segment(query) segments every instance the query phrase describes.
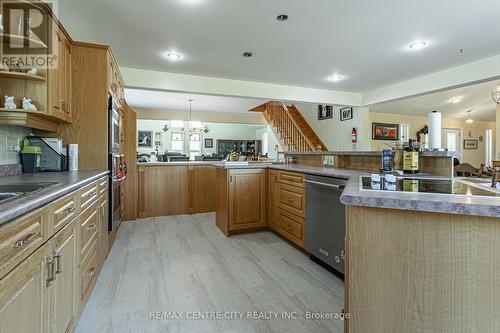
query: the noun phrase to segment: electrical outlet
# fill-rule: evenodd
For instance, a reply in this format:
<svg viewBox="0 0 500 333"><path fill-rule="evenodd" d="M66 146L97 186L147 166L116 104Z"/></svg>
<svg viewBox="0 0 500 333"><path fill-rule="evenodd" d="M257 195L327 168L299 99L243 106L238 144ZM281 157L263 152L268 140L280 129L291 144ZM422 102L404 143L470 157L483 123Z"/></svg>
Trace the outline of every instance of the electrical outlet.
<svg viewBox="0 0 500 333"><path fill-rule="evenodd" d="M9 152L19 152L20 150L20 142L19 138L10 136L7 136L6 141L6 151Z"/></svg>

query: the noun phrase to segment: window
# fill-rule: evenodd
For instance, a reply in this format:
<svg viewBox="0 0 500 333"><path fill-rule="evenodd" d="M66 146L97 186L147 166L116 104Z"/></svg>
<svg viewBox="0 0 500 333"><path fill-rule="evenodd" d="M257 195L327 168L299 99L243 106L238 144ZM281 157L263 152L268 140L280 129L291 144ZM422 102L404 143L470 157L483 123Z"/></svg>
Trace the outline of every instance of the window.
<svg viewBox="0 0 500 333"><path fill-rule="evenodd" d="M171 146L171 150L177 152L183 152L183 133L181 132L172 132L172 139Z"/></svg>
<svg viewBox="0 0 500 333"><path fill-rule="evenodd" d="M190 135L189 142L190 159L194 159L195 156L200 155L201 149L201 137L200 133L194 133Z"/></svg>
<svg viewBox="0 0 500 333"><path fill-rule="evenodd" d="M492 166L493 152L493 130L491 129L486 129L485 138L485 160L486 166L490 167Z"/></svg>
<svg viewBox="0 0 500 333"><path fill-rule="evenodd" d="M171 127L174 128L184 128L184 121L174 120L172 120L171 123Z"/></svg>

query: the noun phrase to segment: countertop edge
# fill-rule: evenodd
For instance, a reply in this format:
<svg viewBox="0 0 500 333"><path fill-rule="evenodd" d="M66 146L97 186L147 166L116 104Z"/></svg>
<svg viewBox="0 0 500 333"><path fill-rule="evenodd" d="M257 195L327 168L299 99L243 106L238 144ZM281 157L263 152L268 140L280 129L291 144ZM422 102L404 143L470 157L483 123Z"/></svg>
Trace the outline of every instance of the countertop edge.
<svg viewBox="0 0 500 333"><path fill-rule="evenodd" d="M13 207L7 207L4 211L0 212L0 227L16 220L16 219L41 207L47 205L60 198L100 178L109 174L108 170L104 171L96 171L97 173L75 182L68 185L57 185L63 187L59 187L52 189L48 188L44 189L37 193L30 194L25 197L9 203L6 205L16 205ZM33 196L39 196L37 197L32 197Z"/></svg>

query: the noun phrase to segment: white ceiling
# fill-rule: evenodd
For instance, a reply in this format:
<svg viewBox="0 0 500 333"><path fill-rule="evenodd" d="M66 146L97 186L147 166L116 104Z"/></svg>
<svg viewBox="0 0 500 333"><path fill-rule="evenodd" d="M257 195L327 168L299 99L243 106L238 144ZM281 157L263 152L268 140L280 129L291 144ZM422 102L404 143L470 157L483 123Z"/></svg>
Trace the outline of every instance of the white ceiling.
<svg viewBox="0 0 500 333"><path fill-rule="evenodd" d="M128 104L132 107L137 107L151 109L178 111L189 111L189 99L193 99L192 108L192 112L217 112L240 113L247 113L249 109L266 102L265 100L252 99L220 96L193 94L135 89L125 89L125 97Z"/></svg>
<svg viewBox="0 0 500 333"><path fill-rule="evenodd" d="M256 81L281 83L291 85L349 91L362 92L494 55L500 53L498 38L500 15L498 0L426 0L412 1L390 0L314 1L292 0L87 0L59 0L59 15L74 39L111 45L120 66L136 68ZM175 49L183 55L183 61L173 63L165 60L162 54ZM408 50L409 43L418 40L428 40L428 47L417 52ZM330 82L324 79L334 73L345 74L345 79L339 82ZM291 17L285 22L277 22L275 17L283 12ZM254 51L254 58L242 58L243 51ZM459 54L459 49L464 49L464 54Z"/></svg>
<svg viewBox="0 0 500 333"><path fill-rule="evenodd" d="M435 110L441 112L444 117L456 119L466 119L468 116L466 111L471 110L471 116L474 120L494 122L496 117L496 104L492 99L491 94L498 82L496 81L491 81L483 83L427 95L409 98L391 102L378 104L370 106L370 112L376 112L402 114L417 115L426 115L430 112ZM462 102L455 104L449 102L456 97L463 97Z"/></svg>

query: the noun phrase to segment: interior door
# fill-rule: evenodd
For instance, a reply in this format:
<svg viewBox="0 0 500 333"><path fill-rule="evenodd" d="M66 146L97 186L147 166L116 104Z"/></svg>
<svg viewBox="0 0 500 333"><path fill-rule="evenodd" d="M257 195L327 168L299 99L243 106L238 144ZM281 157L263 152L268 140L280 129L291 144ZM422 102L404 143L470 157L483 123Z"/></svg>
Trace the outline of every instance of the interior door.
<svg viewBox="0 0 500 333"><path fill-rule="evenodd" d="M443 148L447 148L449 152L450 151L461 151L461 131L460 129L450 128L443 128L442 131L442 144Z"/></svg>

